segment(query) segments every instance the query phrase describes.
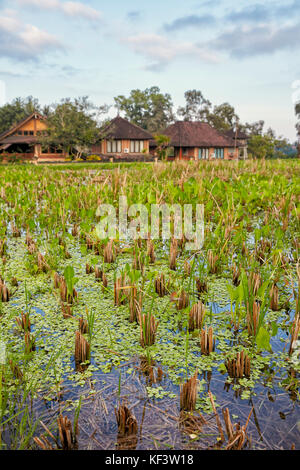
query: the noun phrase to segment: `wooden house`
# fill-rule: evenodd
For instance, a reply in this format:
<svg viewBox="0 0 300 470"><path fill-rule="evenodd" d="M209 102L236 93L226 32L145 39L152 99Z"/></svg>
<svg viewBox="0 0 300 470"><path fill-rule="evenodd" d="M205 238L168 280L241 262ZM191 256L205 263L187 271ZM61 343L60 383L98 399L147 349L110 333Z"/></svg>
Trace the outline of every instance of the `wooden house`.
<svg viewBox="0 0 300 470"><path fill-rule="evenodd" d="M234 142L231 138L226 136L215 129L207 123L194 121L178 121L167 127L167 129L162 133L170 138L170 142L169 146L173 149L173 153L169 158L170 160L174 159L187 160L211 160L215 159L226 160L239 159L239 144ZM151 151L155 155L155 144L151 140Z"/></svg>
<svg viewBox="0 0 300 470"><path fill-rule="evenodd" d="M47 125L46 118L36 112L34 112L6 131L0 134L0 156L4 160L9 160L14 156L19 159L24 161L45 162L65 161L65 155L61 150L54 148L44 148L41 143L41 137L47 130Z"/></svg>
<svg viewBox="0 0 300 470"><path fill-rule="evenodd" d="M110 123L103 128L98 142L91 147L91 154L100 156L102 160L131 161L142 161L153 160L153 156L150 155L149 148L149 141L154 138L149 132L119 116L111 120Z"/></svg>
<svg viewBox="0 0 300 470"><path fill-rule="evenodd" d="M227 131L224 134L235 142L235 146L239 146L239 158L242 159L247 159L248 157L248 142L249 136L240 130L238 129L231 129Z"/></svg>

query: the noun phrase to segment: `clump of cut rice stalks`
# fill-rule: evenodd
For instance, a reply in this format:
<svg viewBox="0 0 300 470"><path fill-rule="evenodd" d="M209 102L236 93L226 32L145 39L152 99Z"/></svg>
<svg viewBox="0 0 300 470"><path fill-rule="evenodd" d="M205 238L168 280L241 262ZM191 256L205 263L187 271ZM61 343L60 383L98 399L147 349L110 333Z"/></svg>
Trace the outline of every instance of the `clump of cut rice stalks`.
<svg viewBox="0 0 300 470"><path fill-rule="evenodd" d="M79 321L78 329L81 334L87 334L88 332L88 324L87 320L82 317L81 318L80 316Z"/></svg>
<svg viewBox="0 0 300 470"><path fill-rule="evenodd" d="M262 282L261 277L259 273L251 272L248 278L248 286L250 293L251 291L253 295L257 295L258 291L261 286Z"/></svg>
<svg viewBox="0 0 300 470"><path fill-rule="evenodd" d="M59 286L60 292L60 296L61 300L63 303L67 303L68 305L72 305L74 301L78 296L77 292L74 287L72 291L73 292L69 292L67 287L67 283L64 277L63 276L60 280L60 284Z"/></svg>
<svg viewBox="0 0 300 470"><path fill-rule="evenodd" d="M190 263L186 260L184 263L184 272L186 276L190 276L191 272L191 267Z"/></svg>
<svg viewBox="0 0 300 470"><path fill-rule="evenodd" d="M213 335L213 329L211 325L208 330L207 328L207 324L205 328L201 330L200 338L201 346L201 354L206 355L208 355L215 350L215 339Z"/></svg>
<svg viewBox="0 0 300 470"><path fill-rule="evenodd" d="M149 259L150 264L154 264L155 262L155 252L154 245L153 241L149 238L147 240L147 255Z"/></svg>
<svg viewBox="0 0 300 470"><path fill-rule="evenodd" d="M74 430L71 422L67 417L63 417L61 414L58 419L58 424L59 434L62 450L77 450L78 448L77 438L78 436L78 421L76 421L75 428Z"/></svg>
<svg viewBox="0 0 300 470"><path fill-rule="evenodd" d="M170 247L169 266L171 270L176 270L176 260L178 252L178 243L177 239L173 238L172 238Z"/></svg>
<svg viewBox="0 0 300 470"><path fill-rule="evenodd" d="M86 274L89 274L87 275L94 273L95 270L94 270L93 266L92 266L87 263L86 264Z"/></svg>
<svg viewBox="0 0 300 470"><path fill-rule="evenodd" d="M195 374L188 380L182 385L180 385L180 410L188 411L192 411L195 410L196 403L197 397L197 384L198 370L196 370Z"/></svg>
<svg viewBox="0 0 300 470"><path fill-rule="evenodd" d="M104 261L104 263L110 264L115 262L116 256L116 251L115 249L113 240L109 240L105 247L103 251Z"/></svg>
<svg viewBox="0 0 300 470"><path fill-rule="evenodd" d="M258 302L254 301L253 302L251 306L247 301L247 312L246 319L248 334L254 336L256 336L256 334L258 330L259 319L260 313L260 305Z"/></svg>
<svg viewBox="0 0 300 470"><path fill-rule="evenodd" d="M83 364L88 362L90 359L90 345L86 339L81 333L80 331L76 331L75 334L75 350L74 354L76 369L77 370L79 371L84 369Z"/></svg>
<svg viewBox="0 0 300 470"><path fill-rule="evenodd" d="M128 292L131 287L127 284L126 275L123 273L120 277L115 280L114 285L114 302L115 306L125 305L128 300L129 294L129 292Z"/></svg>
<svg viewBox="0 0 300 470"><path fill-rule="evenodd" d="M198 294L200 294L204 293L208 291L207 282L199 278L196 278L196 286Z"/></svg>
<svg viewBox="0 0 300 470"><path fill-rule="evenodd" d="M137 243L136 242L133 251L133 263L132 265L134 270L140 270L143 274L144 266L144 256L143 252L139 248Z"/></svg>
<svg viewBox="0 0 300 470"><path fill-rule="evenodd" d="M270 306L271 310L276 311L280 310L279 305L279 290L277 285L276 282L274 282L271 287L270 294Z"/></svg>
<svg viewBox="0 0 300 470"><path fill-rule="evenodd" d="M21 232L19 228L14 224L12 224L12 237L17 238L21 236Z"/></svg>
<svg viewBox="0 0 300 470"><path fill-rule="evenodd" d="M72 232L71 232L73 237L77 237L79 232L78 229L78 225L76 224L74 224L72 228Z"/></svg>
<svg viewBox="0 0 300 470"><path fill-rule="evenodd" d="M62 313L64 318L69 318L73 316L73 310L72 305L61 302L61 307Z"/></svg>
<svg viewBox="0 0 300 470"><path fill-rule="evenodd" d="M87 233L85 237L85 241L87 249L88 250L92 250L94 246L94 242Z"/></svg>
<svg viewBox="0 0 300 470"><path fill-rule="evenodd" d="M0 239L0 255L2 258L5 254L7 249L6 239Z"/></svg>
<svg viewBox="0 0 300 470"><path fill-rule="evenodd" d="M179 422L179 426L182 431L183 432L188 435L192 437L193 435L196 436L200 435L203 431L203 426L209 423L204 419L204 418L201 413L197 415L192 414L183 410L181 412L180 410Z"/></svg>
<svg viewBox="0 0 300 470"><path fill-rule="evenodd" d="M140 343L142 347L150 346L154 344L159 323L152 314L141 314L139 315L140 333Z"/></svg>
<svg viewBox="0 0 300 470"><path fill-rule="evenodd" d="M295 317L292 325L291 332L291 340L289 350L289 355L291 356L293 352L296 348L297 347L297 343L296 343L298 339L300 328L300 317L299 312Z"/></svg>
<svg viewBox="0 0 300 470"><path fill-rule="evenodd" d="M158 297L163 297L168 294L168 291L166 283L164 274L162 273L160 276L155 279L155 292L160 296Z"/></svg>
<svg viewBox="0 0 300 470"><path fill-rule="evenodd" d="M4 281L0 278L0 301L5 302L3 303L9 302L10 298L10 293Z"/></svg>
<svg viewBox="0 0 300 470"><path fill-rule="evenodd" d="M216 253L215 255L212 250L208 250L207 257L208 265L208 269L210 274L215 274L218 272L219 268L218 261L219 261L219 257Z"/></svg>
<svg viewBox="0 0 300 470"><path fill-rule="evenodd" d="M132 286L130 290L129 301L129 310L130 316L129 320L131 323L140 321L139 320L140 314L141 314L142 306L142 293L137 294L137 288L136 286Z"/></svg>
<svg viewBox="0 0 300 470"><path fill-rule="evenodd" d="M114 410L118 427L118 447L120 450L123 449L134 450L137 444L137 440L138 426L137 421L132 411L124 404L120 404L118 408Z"/></svg>
<svg viewBox="0 0 300 470"><path fill-rule="evenodd" d="M139 371L146 377L146 381L149 386L151 386L156 383L161 381L164 375L162 370L161 367L155 367L155 362L151 359L149 363L149 358L142 356L140 359L140 366Z"/></svg>
<svg viewBox="0 0 300 470"><path fill-rule="evenodd" d="M96 281L101 281L102 283L102 289L103 291L107 288L108 284L108 280L106 275L103 270L101 270L97 265L95 268L95 277Z"/></svg>
<svg viewBox="0 0 300 470"><path fill-rule="evenodd" d="M45 273L49 271L49 266L46 261L44 256L40 253L38 253L37 256L37 262L38 270L41 272Z"/></svg>
<svg viewBox="0 0 300 470"><path fill-rule="evenodd" d="M232 359L227 359L225 363L226 368L228 373L231 378L235 378L250 377L251 363L250 359L247 354L243 351L239 352L238 351L236 358Z"/></svg>
<svg viewBox="0 0 300 470"><path fill-rule="evenodd" d="M260 264L262 264L265 262L266 256L267 255L270 253L271 247L271 241L269 240L261 239L257 245L255 251L255 255Z"/></svg>
<svg viewBox="0 0 300 470"><path fill-rule="evenodd" d="M199 302L193 305L189 314L189 326L188 324L189 331L193 331L196 329L201 329L203 324L205 313L205 308L204 304L200 301Z"/></svg>
<svg viewBox="0 0 300 470"><path fill-rule="evenodd" d="M240 270L234 262L234 264L232 268L232 281L234 286L238 286L240 283L240 279L239 279L241 272Z"/></svg>
<svg viewBox="0 0 300 470"><path fill-rule="evenodd" d="M25 347L25 354L29 354L34 351L35 351L36 347L35 346L35 338L30 335L29 331L26 331L24 335Z"/></svg>
<svg viewBox="0 0 300 470"><path fill-rule="evenodd" d="M177 300L177 304L176 306L177 310L182 310L188 307L189 303L189 295L183 290L182 290Z"/></svg>
<svg viewBox="0 0 300 470"><path fill-rule="evenodd" d="M24 313L22 312L21 311L21 316L16 318L16 322L18 326L21 330L30 332L31 330L31 324L29 316L29 312Z"/></svg>
<svg viewBox="0 0 300 470"><path fill-rule="evenodd" d="M63 278L64 277L60 276L56 271L53 276L54 288L57 289L60 287L60 284Z"/></svg>
<svg viewBox="0 0 300 470"><path fill-rule="evenodd" d="M246 444L250 442L246 432L253 409L252 408L248 416L246 424L242 426L238 423L233 425L230 418L229 409L227 408L222 410L224 420L227 434L228 442L226 446L226 450L241 450Z"/></svg>

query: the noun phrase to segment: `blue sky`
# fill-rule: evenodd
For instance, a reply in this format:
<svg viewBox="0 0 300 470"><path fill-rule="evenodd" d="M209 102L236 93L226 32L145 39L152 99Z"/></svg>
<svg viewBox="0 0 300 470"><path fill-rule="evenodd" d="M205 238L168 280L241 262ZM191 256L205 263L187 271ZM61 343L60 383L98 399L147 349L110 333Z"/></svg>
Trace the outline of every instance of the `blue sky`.
<svg viewBox="0 0 300 470"><path fill-rule="evenodd" d="M229 0L156 0L148 1L126 0L89 0L85 1L51 0L0 0L0 100L10 101L15 97L32 95L38 98L42 104L57 102L62 98L88 95L95 104L113 104L113 98L120 94L128 95L133 88L144 89L154 85L172 96L175 110L184 103L184 91L197 88L214 104L228 102L234 106L242 122L252 122L262 119L280 135L284 135L292 141L296 139L293 97L300 95L300 67L299 60L300 38L300 0L235 1ZM114 117L116 110L112 107L109 114Z"/></svg>

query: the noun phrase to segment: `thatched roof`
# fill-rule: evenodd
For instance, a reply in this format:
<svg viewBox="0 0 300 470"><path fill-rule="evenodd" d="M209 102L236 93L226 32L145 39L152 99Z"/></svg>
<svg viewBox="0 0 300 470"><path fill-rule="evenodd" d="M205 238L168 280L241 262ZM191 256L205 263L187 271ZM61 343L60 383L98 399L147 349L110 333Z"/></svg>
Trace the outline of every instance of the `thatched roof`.
<svg viewBox="0 0 300 470"><path fill-rule="evenodd" d="M227 147L234 147L234 141L215 129L207 123L201 122L177 121L166 129L163 133L171 138L170 145L176 147L218 147L222 148Z"/></svg>
<svg viewBox="0 0 300 470"><path fill-rule="evenodd" d="M41 114L37 112L34 112L29 115L21 120L16 124L12 126L12 127L0 134L0 143L3 143L5 138L10 135L14 133L23 125L34 117L36 117L43 120L45 119Z"/></svg>
<svg viewBox="0 0 300 470"><path fill-rule="evenodd" d="M106 126L103 129L104 138L115 139L143 140L149 140L153 138L151 134L140 127L136 125L131 123L125 119L117 116Z"/></svg>
<svg viewBox="0 0 300 470"><path fill-rule="evenodd" d="M234 140L235 138L238 139L245 140L249 138L249 136L245 133L240 130L231 129L227 131L224 134L228 137Z"/></svg>

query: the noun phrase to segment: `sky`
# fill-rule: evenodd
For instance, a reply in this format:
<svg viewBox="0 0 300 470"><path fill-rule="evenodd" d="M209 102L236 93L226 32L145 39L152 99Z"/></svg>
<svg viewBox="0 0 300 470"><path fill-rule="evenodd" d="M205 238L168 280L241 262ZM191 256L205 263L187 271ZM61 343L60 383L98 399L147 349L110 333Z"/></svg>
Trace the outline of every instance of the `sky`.
<svg viewBox="0 0 300 470"><path fill-rule="evenodd" d="M0 0L0 105L17 97L35 96L43 105L53 103L67 97L89 96L90 100L98 106L105 104L112 105L108 115L113 118L118 112L113 106L115 96L122 95L128 96L132 89L144 89L157 85L163 93L169 93L172 97L175 110L185 103L184 94L186 90L197 89L216 106L227 101L234 107L242 122L265 121L265 130L270 127L293 143L296 139L294 104L300 97L300 0L267 0L260 2L253 0L211 0L154 0L150 1L134 0L88 0L84 1L50 0Z"/></svg>

